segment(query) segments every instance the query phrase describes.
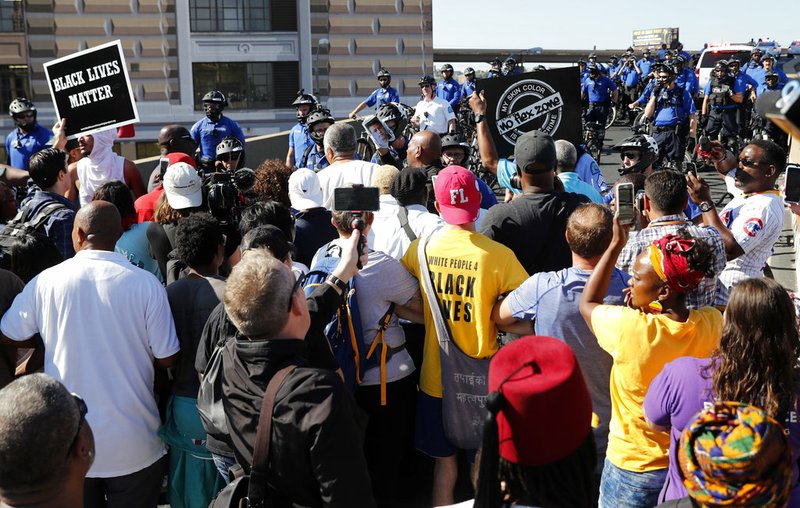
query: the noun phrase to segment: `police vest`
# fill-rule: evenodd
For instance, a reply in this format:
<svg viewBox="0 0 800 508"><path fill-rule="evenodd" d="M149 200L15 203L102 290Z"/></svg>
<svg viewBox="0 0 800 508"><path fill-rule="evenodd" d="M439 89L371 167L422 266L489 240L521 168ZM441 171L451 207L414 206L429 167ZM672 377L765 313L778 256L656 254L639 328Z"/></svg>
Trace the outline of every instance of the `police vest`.
<svg viewBox="0 0 800 508"><path fill-rule="evenodd" d="M682 122L687 118L688 114L684 106L684 89L676 85L673 89L666 88L661 90L656 100L657 112L656 116L658 116L658 111L659 111L665 108L670 108L677 119Z"/></svg>
<svg viewBox="0 0 800 508"><path fill-rule="evenodd" d="M730 95L733 90L734 81L732 77L726 75L722 79L714 75L711 79L711 85L709 97L709 104L714 107L724 107L733 105L734 103Z"/></svg>

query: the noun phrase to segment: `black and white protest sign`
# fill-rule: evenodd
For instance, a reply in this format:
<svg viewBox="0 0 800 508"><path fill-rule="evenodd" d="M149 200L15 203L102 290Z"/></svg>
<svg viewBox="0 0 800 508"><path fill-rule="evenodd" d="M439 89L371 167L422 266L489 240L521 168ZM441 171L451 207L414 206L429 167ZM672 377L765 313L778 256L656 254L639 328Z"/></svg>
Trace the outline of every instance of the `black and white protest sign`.
<svg viewBox="0 0 800 508"><path fill-rule="evenodd" d="M67 118L67 136L71 138L137 122L139 118L120 41L118 40L45 63L44 68L56 111L57 118Z"/></svg>
<svg viewBox="0 0 800 508"><path fill-rule="evenodd" d="M476 90L483 90L487 105L486 118L500 157L507 157L511 156L518 137L528 131L539 130L551 135L554 139L565 139L575 144L581 143L581 120L579 74L577 67L525 73L513 76L477 80Z"/></svg>

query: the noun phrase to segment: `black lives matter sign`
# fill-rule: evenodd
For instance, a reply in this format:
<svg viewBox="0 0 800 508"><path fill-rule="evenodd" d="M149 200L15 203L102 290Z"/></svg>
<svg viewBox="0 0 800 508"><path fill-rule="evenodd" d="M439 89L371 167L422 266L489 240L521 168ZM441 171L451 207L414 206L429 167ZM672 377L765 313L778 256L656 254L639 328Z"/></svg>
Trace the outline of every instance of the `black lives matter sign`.
<svg viewBox="0 0 800 508"><path fill-rule="evenodd" d="M67 135L71 138L137 122L139 119L120 41L115 41L54 60L43 65L58 118L66 118Z"/></svg>
<svg viewBox="0 0 800 508"><path fill-rule="evenodd" d="M487 105L486 118L500 157L508 157L512 155L516 141L522 134L534 130L540 130L550 135L555 139L565 139L575 144L581 143L581 128L579 75L577 67L525 73L513 76L483 79L477 82L476 89L483 90Z"/></svg>

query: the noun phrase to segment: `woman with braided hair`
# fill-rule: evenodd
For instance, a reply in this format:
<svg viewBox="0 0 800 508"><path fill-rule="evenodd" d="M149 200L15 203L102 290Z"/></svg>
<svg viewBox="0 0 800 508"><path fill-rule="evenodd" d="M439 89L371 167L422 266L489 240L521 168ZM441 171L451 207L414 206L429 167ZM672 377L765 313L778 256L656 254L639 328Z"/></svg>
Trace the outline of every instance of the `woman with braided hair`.
<svg viewBox="0 0 800 508"><path fill-rule="evenodd" d="M706 307L691 311L686 305L686 293L697 287L702 278L712 273L713 255L710 245L680 229L677 235L669 234L655 241L639 255L633 267L630 287L625 306L602 305L618 255L627 242L629 226L622 226L615 217L613 239L588 280L580 301L580 311L590 329L594 332L600 346L612 356L613 362L609 386L612 406L607 453L600 483L599 507L634 507L655 505L667 474L669 437L667 433L650 429L645 422L642 404L649 385L666 363L682 356L708 357L718 344L722 329L722 315L716 308Z"/></svg>
<svg viewBox="0 0 800 508"><path fill-rule="evenodd" d="M661 496L663 500L677 499L687 496L677 459L680 436L691 424L696 413L713 401L734 401L749 404L763 409L770 418L785 424L795 463L800 455L800 428L796 419L798 387L795 371L800 350L795 310L787 291L774 281L766 278L751 278L741 282L732 291L724 319L723 331L719 346L711 358L682 357L668 363L651 384L644 401L644 413L652 429L670 431L670 463L668 476ZM725 492L730 505L743 505L744 499L739 492ZM800 492L793 492L791 506L800 506ZM796 464L793 478L797 478Z"/></svg>

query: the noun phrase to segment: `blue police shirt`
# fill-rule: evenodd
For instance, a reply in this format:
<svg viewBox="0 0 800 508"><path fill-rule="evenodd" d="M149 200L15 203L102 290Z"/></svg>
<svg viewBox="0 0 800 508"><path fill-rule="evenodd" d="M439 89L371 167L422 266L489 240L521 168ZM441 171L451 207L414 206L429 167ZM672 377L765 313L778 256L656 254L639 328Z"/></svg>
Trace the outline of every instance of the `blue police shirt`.
<svg viewBox="0 0 800 508"><path fill-rule="evenodd" d="M311 139L306 123L297 123L291 128L289 136L289 147L294 149L295 164L299 163L301 158L308 146L312 146L316 143Z"/></svg>
<svg viewBox="0 0 800 508"><path fill-rule="evenodd" d="M365 102L368 107L376 106L376 109L386 102L399 102L399 95L396 89L390 86L385 89L380 87L373 91L367 98Z"/></svg>
<svg viewBox="0 0 800 508"><path fill-rule="evenodd" d="M436 88L436 96L448 101L453 108L457 108L461 94L460 86L452 77L438 82Z"/></svg>
<svg viewBox="0 0 800 508"><path fill-rule="evenodd" d="M657 52L657 58L660 60L664 60L666 55L667 49L659 49Z"/></svg>
<svg viewBox="0 0 800 508"><path fill-rule="evenodd" d="M641 77L634 67L627 67L623 69L621 76L622 81L626 87L633 87L637 85Z"/></svg>
<svg viewBox="0 0 800 508"><path fill-rule="evenodd" d="M693 96L696 94L699 89L699 82L694 74L691 70L687 68L683 68L681 72L677 75L675 81L677 86L684 88L686 90Z"/></svg>
<svg viewBox="0 0 800 508"><path fill-rule="evenodd" d="M654 81L652 80L648 82L637 101L641 106L645 106L649 100L654 85Z"/></svg>
<svg viewBox="0 0 800 508"><path fill-rule="evenodd" d="M8 157L8 164L12 167L20 169L27 170L29 161L32 155L45 148L52 136L52 132L37 123L30 132L20 131L17 127L7 136L5 146Z"/></svg>
<svg viewBox="0 0 800 508"><path fill-rule="evenodd" d="M580 79L582 85L589 77L589 72L588 70L584 70L584 71L580 73Z"/></svg>
<svg viewBox="0 0 800 508"><path fill-rule="evenodd" d="M471 95L475 91L476 85L475 81L471 81L467 80L462 84L460 92L461 97L467 97Z"/></svg>
<svg viewBox="0 0 800 508"><path fill-rule="evenodd" d="M662 89L657 99L656 108L655 120L654 124L659 127L668 126L675 126L682 122L697 111L691 96L687 90L676 87L671 90ZM678 91L682 91L682 95L678 93Z"/></svg>
<svg viewBox="0 0 800 508"><path fill-rule="evenodd" d="M742 66L741 71L742 72L755 79L758 74L762 69L761 63L756 63L751 60Z"/></svg>
<svg viewBox="0 0 800 508"><path fill-rule="evenodd" d="M743 80L738 81L734 79L734 84L732 88L734 93L735 94L740 93L745 94L746 86ZM705 96L709 96L711 93L712 79L709 79L705 86L704 91ZM709 105L714 109L732 109L737 107L737 103L735 103L724 106L719 106Z"/></svg>
<svg viewBox="0 0 800 508"><path fill-rule="evenodd" d="M610 98L611 92L617 90L617 86L612 80L605 76L600 76L597 80L587 79L582 86L582 93L586 93L586 94L590 103L599 102L607 102Z"/></svg>
<svg viewBox="0 0 800 508"><path fill-rule="evenodd" d="M654 60L651 58L647 59L642 57L637 63L638 66L642 73L642 79L650 74L652 66Z"/></svg>
<svg viewBox="0 0 800 508"><path fill-rule="evenodd" d="M313 150L309 153L305 167L314 171L319 171L329 166L329 163L325 156L324 152L319 152L315 149L311 149ZM298 157L302 157L302 153L301 155Z"/></svg>
<svg viewBox="0 0 800 508"><path fill-rule="evenodd" d="M740 71L734 77L735 83L741 83L745 90L748 84L749 85L756 89L758 88L759 84L755 79L748 75Z"/></svg>
<svg viewBox="0 0 800 508"><path fill-rule="evenodd" d="M225 136L232 136L238 138L244 145L245 141L244 134L237 122L223 115L218 122L214 123L208 117L204 117L193 125L191 129L191 134L195 142L200 146L201 152L201 156L212 159L216 159L216 146Z"/></svg>
<svg viewBox="0 0 800 508"><path fill-rule="evenodd" d="M581 145L575 148L578 148L578 153L584 152L578 158L574 171L582 181L590 185L602 195L609 189L597 162L593 159L589 153L585 152L585 147Z"/></svg>
<svg viewBox="0 0 800 508"><path fill-rule="evenodd" d="M509 72L504 74L506 76L512 76L517 75L522 73L522 71L519 67L515 67L510 71Z"/></svg>
<svg viewBox="0 0 800 508"><path fill-rule="evenodd" d="M760 85L766 83L766 71L762 68L756 72L756 74L750 76ZM788 81L788 78L784 72L784 71L778 68L773 65L773 71L778 74L778 84L781 86L785 85Z"/></svg>
<svg viewBox="0 0 800 508"><path fill-rule="evenodd" d="M773 91L782 90L783 86L779 82L774 89L771 89L767 87L766 83L763 84L759 85L758 85L756 89L756 92L757 96L760 96L764 93L769 91Z"/></svg>
<svg viewBox="0 0 800 508"><path fill-rule="evenodd" d="M580 179L579 175L573 172L565 172L558 175L559 178L563 184L565 191L584 195L588 197L592 202L596 203L603 204L603 196L593 187Z"/></svg>
<svg viewBox="0 0 800 508"><path fill-rule="evenodd" d="M501 77L503 75L501 70L496 70L492 69L487 72L487 78Z"/></svg>

